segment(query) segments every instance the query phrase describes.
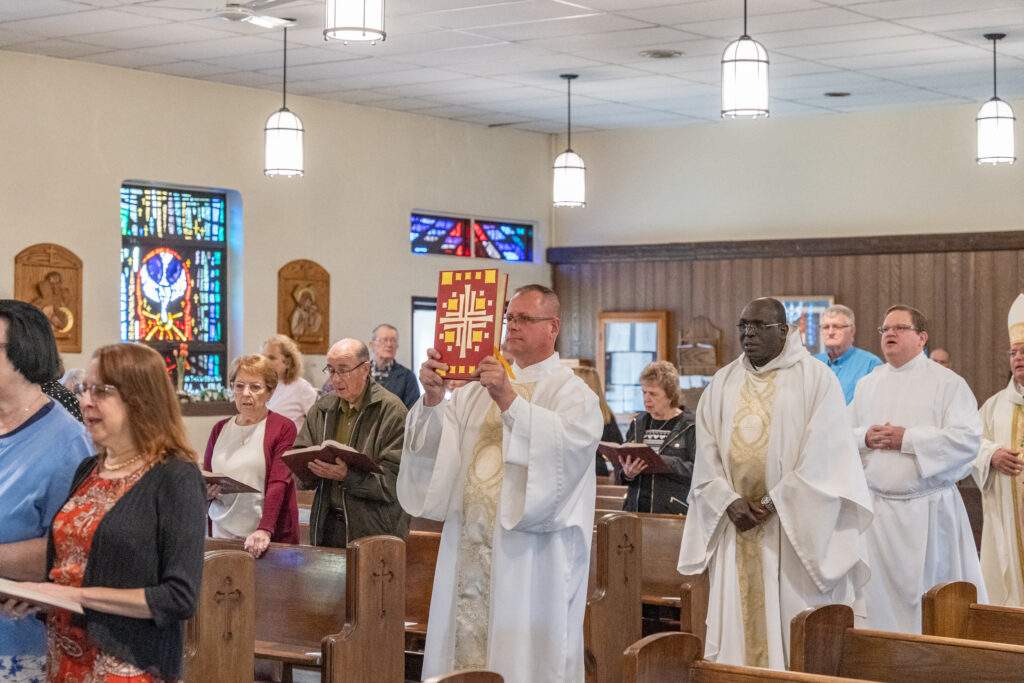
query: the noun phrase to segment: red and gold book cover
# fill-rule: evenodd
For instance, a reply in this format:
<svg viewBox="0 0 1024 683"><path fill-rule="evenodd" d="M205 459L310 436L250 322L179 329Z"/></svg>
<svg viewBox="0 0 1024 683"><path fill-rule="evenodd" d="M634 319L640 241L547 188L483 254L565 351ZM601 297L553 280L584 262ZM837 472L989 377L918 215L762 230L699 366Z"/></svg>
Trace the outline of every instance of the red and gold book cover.
<svg viewBox="0 0 1024 683"><path fill-rule="evenodd" d="M472 379L477 372L480 360L495 353L495 349L500 345L508 275L496 269L475 269L458 271L441 271L439 275L435 337L435 347L449 367L448 373L439 373L447 379Z"/></svg>

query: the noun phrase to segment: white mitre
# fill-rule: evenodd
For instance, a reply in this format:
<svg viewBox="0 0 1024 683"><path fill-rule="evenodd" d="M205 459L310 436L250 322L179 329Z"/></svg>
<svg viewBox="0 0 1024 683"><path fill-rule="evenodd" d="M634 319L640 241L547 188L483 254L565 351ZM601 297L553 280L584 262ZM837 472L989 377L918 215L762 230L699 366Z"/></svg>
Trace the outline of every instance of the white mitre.
<svg viewBox="0 0 1024 683"><path fill-rule="evenodd" d="M1010 345L1024 344L1024 294L1019 294L1010 308L1008 315L1008 328Z"/></svg>

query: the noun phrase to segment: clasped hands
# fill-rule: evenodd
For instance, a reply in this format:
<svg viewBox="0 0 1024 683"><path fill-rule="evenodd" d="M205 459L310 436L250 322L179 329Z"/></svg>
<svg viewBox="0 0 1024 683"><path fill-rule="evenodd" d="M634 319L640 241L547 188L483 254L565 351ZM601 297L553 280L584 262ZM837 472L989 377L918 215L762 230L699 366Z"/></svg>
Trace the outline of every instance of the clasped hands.
<svg viewBox="0 0 1024 683"><path fill-rule="evenodd" d="M731 503L726 509L726 513L730 519L740 532L749 530L763 523L771 514L771 510L757 502L739 498Z"/></svg>
<svg viewBox="0 0 1024 683"><path fill-rule="evenodd" d="M1019 451L1016 451L1004 448L999 448L993 454L991 460L991 467L1003 474L1010 476L1014 476L1020 473L1024 466L1019 457Z"/></svg>
<svg viewBox="0 0 1024 683"><path fill-rule="evenodd" d="M865 444L870 448L884 450L893 450L900 451L902 447L905 428L891 425L887 423L884 425L874 425L869 428L865 435Z"/></svg>
<svg viewBox="0 0 1024 683"><path fill-rule="evenodd" d="M493 356L487 356L480 363L477 373L477 378L503 413L517 397L504 366ZM441 355L436 349L427 348L428 359L421 365L419 376L420 381L424 388L423 405L429 408L438 405L444 398L446 381L438 374L438 370L446 372L449 365L440 361Z"/></svg>

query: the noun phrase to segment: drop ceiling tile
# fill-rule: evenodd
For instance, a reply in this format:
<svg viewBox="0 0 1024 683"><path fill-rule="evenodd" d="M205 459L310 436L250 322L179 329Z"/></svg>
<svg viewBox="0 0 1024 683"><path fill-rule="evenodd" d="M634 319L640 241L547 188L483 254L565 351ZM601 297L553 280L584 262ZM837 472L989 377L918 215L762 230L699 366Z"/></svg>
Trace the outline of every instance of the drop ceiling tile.
<svg viewBox="0 0 1024 683"><path fill-rule="evenodd" d="M447 106L425 108L416 112L422 115L431 116L449 119L462 119L474 116L478 116L485 112L478 108L462 105L445 105Z"/></svg>
<svg viewBox="0 0 1024 683"><path fill-rule="evenodd" d="M891 23L879 21L871 21L855 24L848 24L826 29L806 29L754 35L769 51L804 46L827 46L833 44L910 35L923 35L914 29Z"/></svg>
<svg viewBox="0 0 1024 683"><path fill-rule="evenodd" d="M494 44L502 41L493 38L464 31L433 31L422 33L397 35L375 45L361 44L352 44L345 46L335 40L330 43L341 51L368 56L381 57L483 45Z"/></svg>
<svg viewBox="0 0 1024 683"><path fill-rule="evenodd" d="M1019 4L1015 7L1004 9L972 11L917 18L905 18L898 20L903 24L925 31L934 32L952 31L966 29L977 29L979 34L989 30L1004 30L1008 27L1024 24L1024 5Z"/></svg>
<svg viewBox="0 0 1024 683"><path fill-rule="evenodd" d="M479 76L499 76L527 71L552 70L558 70L562 72L589 67L603 66L602 62L586 59L577 55L559 54L550 53L537 55L515 61L494 60L477 63L470 63L451 65L451 69L467 74Z"/></svg>
<svg viewBox="0 0 1024 683"><path fill-rule="evenodd" d="M849 24L862 23L869 20L862 15L839 8L822 7L818 9L759 15L749 22L748 30L755 38L776 32L815 28L830 27L827 33L831 35L831 28ZM742 31L742 24L737 24L734 17L712 21L679 24L675 27L700 35L725 39L735 39Z"/></svg>
<svg viewBox="0 0 1024 683"><path fill-rule="evenodd" d="M955 13L961 13L965 7L965 0L889 0L885 2L862 2L851 8L860 13L884 19L894 19L915 18ZM1019 0L971 0L970 5L972 11L984 11L996 9L1010 9L1021 6Z"/></svg>
<svg viewBox="0 0 1024 683"><path fill-rule="evenodd" d="M407 65L398 64L385 60L377 60L363 57L324 63L317 63L293 66L289 64L288 73L289 77L298 80L315 80L333 78L362 76L391 71L403 71L408 69ZM260 70L264 73L280 77L282 71L279 60L278 67Z"/></svg>
<svg viewBox="0 0 1024 683"><path fill-rule="evenodd" d="M214 58L206 60L211 63L221 65L231 70L255 70L274 69L280 67L282 63L282 54L280 48L273 51ZM331 62L348 61L345 56L332 51L309 47L293 47L289 44L288 55L288 62L289 68L312 64Z"/></svg>
<svg viewBox="0 0 1024 683"><path fill-rule="evenodd" d="M168 2L161 0L156 0L152 2L144 2L120 6L120 11L150 18L174 22L187 22L206 21L238 27L253 25L241 22L231 22L216 16L216 9L224 4L215 0L207 2L194 2L187 4ZM234 32L226 28L227 32Z"/></svg>
<svg viewBox="0 0 1024 683"><path fill-rule="evenodd" d="M935 63L882 67L864 70L864 72L879 77L899 81L905 81L916 78L947 77L965 74L987 74L987 80L991 81L991 58L976 57L968 59L962 59L952 63Z"/></svg>
<svg viewBox="0 0 1024 683"><path fill-rule="evenodd" d="M383 72L357 77L353 79L356 89L370 88L451 80L464 78L461 74L445 70L424 68L408 70Z"/></svg>
<svg viewBox="0 0 1024 683"><path fill-rule="evenodd" d="M672 28L657 26L650 26L637 29L621 30L525 41L522 45L570 53L582 50L597 50L611 48L640 48L653 45L678 44L680 50L688 42L700 38L687 32Z"/></svg>
<svg viewBox="0 0 1024 683"><path fill-rule="evenodd" d="M83 2L75 2L64 0L0 0L0 23L4 22L62 14L91 9L89 5Z"/></svg>
<svg viewBox="0 0 1024 683"><path fill-rule="evenodd" d="M568 17L594 15L598 13L547 0L523 0L525 1L458 10L412 15L419 21L440 29L471 29L501 26Z"/></svg>
<svg viewBox="0 0 1024 683"><path fill-rule="evenodd" d="M706 0L701 2L665 3L660 7L637 10L625 10L618 13L624 16L656 24L667 25L674 25L692 22L732 19L736 21L737 36L742 29L742 4L738 2L717 0ZM769 14L820 9L822 4L814 0L772 0L768 2L752 2L748 9L748 17L754 17ZM756 22L749 22L752 29Z"/></svg>
<svg viewBox="0 0 1024 683"><path fill-rule="evenodd" d="M643 22L609 14L597 14L572 18L558 19L498 27L475 29L475 33L485 36L502 40L519 41L570 35L639 28L649 25Z"/></svg>
<svg viewBox="0 0 1024 683"><path fill-rule="evenodd" d="M202 80L206 80L239 86L259 88L273 84L280 84L280 79L264 74L257 72L245 71L241 72L218 74L206 77L198 77Z"/></svg>
<svg viewBox="0 0 1024 683"><path fill-rule="evenodd" d="M4 28L14 31L21 31L47 37L65 37L105 31L143 27L163 23L159 20L119 11L100 9L6 22Z"/></svg>
<svg viewBox="0 0 1024 683"><path fill-rule="evenodd" d="M251 36L230 36L232 37L202 41L180 45L179 49L183 59L191 59L204 60L235 55L264 52L280 52L280 45L275 41L263 38ZM159 47L146 49L163 49Z"/></svg>
<svg viewBox="0 0 1024 683"><path fill-rule="evenodd" d="M350 104L362 104L370 102L394 99L393 95L382 94L371 90L346 90L342 91L325 93L319 96L325 99L344 102Z"/></svg>
<svg viewBox="0 0 1024 683"><path fill-rule="evenodd" d="M617 80L649 76L651 75L629 67L614 65L600 65L570 70L579 77L574 83L574 88L580 83L615 79ZM560 74L567 72L563 69L559 68L519 73L515 73L501 76L501 80L513 83L552 88L565 83L560 78Z"/></svg>
<svg viewBox="0 0 1024 683"><path fill-rule="evenodd" d="M666 0L572 0L572 4L595 10L620 13L631 10L646 9L666 6ZM692 2L696 0L683 0L686 2Z"/></svg>
<svg viewBox="0 0 1024 683"><path fill-rule="evenodd" d="M572 54L597 61L623 64L646 63L653 63L658 62L640 53L645 50L654 49L677 50L683 52L681 59L711 55L720 58L727 42L717 39L702 39L680 42L661 43L640 47L631 47L609 48L578 50Z"/></svg>
<svg viewBox="0 0 1024 683"><path fill-rule="evenodd" d="M789 47L780 49L786 56L808 59L822 59L879 54L942 48L953 45L952 41L928 34L916 34L896 37L850 41L817 45Z"/></svg>
<svg viewBox="0 0 1024 683"><path fill-rule="evenodd" d="M168 60L178 59L177 55L167 54L157 54L148 50L125 50L121 51L110 51L82 57L84 61L126 68L137 69L155 65L168 63Z"/></svg>
<svg viewBox="0 0 1024 683"><path fill-rule="evenodd" d="M171 23L166 24L107 32L84 34L76 37L77 41L111 49L131 49L154 46L184 43L206 40L215 40L233 37L230 33L212 30L188 24Z"/></svg>
<svg viewBox="0 0 1024 683"><path fill-rule="evenodd" d="M436 106L433 102L426 100L415 98L394 98L396 99L383 100L367 103L367 106L384 109L403 111L411 111L432 108Z"/></svg>
<svg viewBox="0 0 1024 683"><path fill-rule="evenodd" d="M516 61L541 55L551 55L551 52L534 48L529 48L516 44L501 42L493 42L489 44L411 53L393 56L393 60L413 65L435 67L454 67L455 65L477 63L483 61Z"/></svg>
<svg viewBox="0 0 1024 683"><path fill-rule="evenodd" d="M77 59L89 55L107 52L107 49L75 42L57 39L42 40L24 43L17 43L4 48L18 52L37 54L66 59Z"/></svg>
<svg viewBox="0 0 1024 683"><path fill-rule="evenodd" d="M428 12L437 12L449 10L456 10L506 4L515 4L521 0L388 0L386 7L389 15L399 16L413 14L420 14Z"/></svg>
<svg viewBox="0 0 1024 683"><path fill-rule="evenodd" d="M208 77L217 74L221 74L225 73L225 69L219 66L195 61L181 61L161 65L149 66L144 70L160 73L189 78L193 78Z"/></svg>
<svg viewBox="0 0 1024 683"><path fill-rule="evenodd" d="M374 87L374 91L392 97L396 97L402 95L407 96L431 98L440 95L464 95L467 99L472 97L472 93L485 92L509 86L499 80L469 77L456 79L390 86Z"/></svg>

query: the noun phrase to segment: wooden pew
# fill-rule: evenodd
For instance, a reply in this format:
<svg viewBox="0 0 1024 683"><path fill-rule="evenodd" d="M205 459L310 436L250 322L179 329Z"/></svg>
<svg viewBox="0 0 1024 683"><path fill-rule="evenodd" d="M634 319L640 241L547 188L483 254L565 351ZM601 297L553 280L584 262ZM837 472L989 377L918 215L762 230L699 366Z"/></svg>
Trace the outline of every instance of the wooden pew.
<svg viewBox="0 0 1024 683"><path fill-rule="evenodd" d="M439 676L431 677L422 683L503 683L504 679L501 675L494 672L482 670L462 670Z"/></svg>
<svg viewBox="0 0 1024 683"><path fill-rule="evenodd" d="M830 605L805 611L793 619L791 627L791 645L790 668L795 671L879 681L898 681L902 683L935 683L939 681L1000 681L1019 680L1024 672L1024 647L963 639L859 629L854 628L853 609L843 605Z"/></svg>
<svg viewBox="0 0 1024 683"><path fill-rule="evenodd" d="M849 683L850 679L819 675L722 664L704 661L702 656L703 646L702 640L690 633L664 632L646 637L627 648L624 654L624 683L676 683L682 681L689 683L748 683L754 681L797 681L809 683Z"/></svg>
<svg viewBox="0 0 1024 683"><path fill-rule="evenodd" d="M340 633L329 635L322 640L322 683L340 683L344 681L379 681L387 683L402 683L405 679L404 652L405 572L406 564L405 545L399 538L388 536L371 536L354 541L348 549L345 609L345 625Z"/></svg>
<svg viewBox="0 0 1024 683"><path fill-rule="evenodd" d="M587 683L617 683L622 680L621 654L627 646L641 637L641 562L643 543L640 519L636 515L619 512L606 515L597 522L593 546L592 565L596 565L584 619L585 654L588 665Z"/></svg>
<svg viewBox="0 0 1024 683"><path fill-rule="evenodd" d="M1003 643L1024 646L1024 609L990 605L977 604L977 588L970 582L951 582L935 586L924 594L922 604L922 627L925 635Z"/></svg>
<svg viewBox="0 0 1024 683"><path fill-rule="evenodd" d="M254 675L255 601L254 561L247 552L236 550L215 550L204 553L203 576L195 615L186 623L183 665L185 683L205 683L212 681L227 683L252 683Z"/></svg>
<svg viewBox="0 0 1024 683"><path fill-rule="evenodd" d="M597 484L597 496L608 496L625 498L629 486L612 484Z"/></svg>
<svg viewBox="0 0 1024 683"><path fill-rule="evenodd" d="M622 510L625 500L624 495L623 497L615 496L608 496L596 495L596 509L602 511L610 512Z"/></svg>
<svg viewBox="0 0 1024 683"><path fill-rule="evenodd" d="M395 574L399 583L379 581L370 571L347 576L347 550L321 547L287 545L272 543L264 555L255 563L256 657L282 662L285 683L291 682L293 666L320 668L323 661L323 640L333 634L357 639L364 630L378 628L377 624L362 619L356 623L349 623L348 619L359 614L347 605L347 594L354 590L366 595L380 595L384 590L390 601L392 591L402 591L398 605L404 604L405 573L404 548L399 566L395 567L390 545L403 543L394 537L368 537L355 542L348 551L358 553L360 563L371 562ZM365 680L381 680L371 672L389 670L391 659L396 657L401 668L402 650L400 639L396 647L387 641L373 648L373 668L365 670ZM241 541L207 538L206 550L241 549ZM380 620L401 624L404 609L376 612ZM354 677L365 662L353 662Z"/></svg>

